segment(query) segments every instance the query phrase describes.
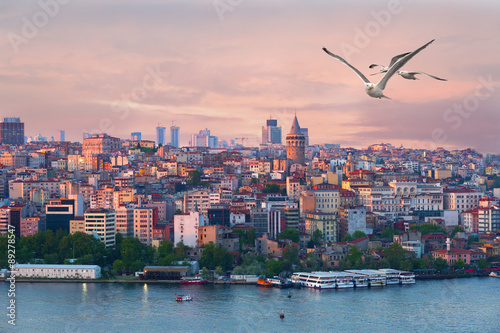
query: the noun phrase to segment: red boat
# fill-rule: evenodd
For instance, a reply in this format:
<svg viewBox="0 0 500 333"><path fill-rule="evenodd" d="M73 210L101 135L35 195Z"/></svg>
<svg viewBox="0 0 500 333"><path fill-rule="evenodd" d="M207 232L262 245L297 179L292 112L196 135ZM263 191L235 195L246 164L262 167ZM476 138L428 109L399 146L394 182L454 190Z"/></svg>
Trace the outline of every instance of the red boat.
<svg viewBox="0 0 500 333"><path fill-rule="evenodd" d="M200 285L208 283L206 282L208 281L204 280L198 276L194 276L196 277L182 277L180 283L183 284L191 284Z"/></svg>

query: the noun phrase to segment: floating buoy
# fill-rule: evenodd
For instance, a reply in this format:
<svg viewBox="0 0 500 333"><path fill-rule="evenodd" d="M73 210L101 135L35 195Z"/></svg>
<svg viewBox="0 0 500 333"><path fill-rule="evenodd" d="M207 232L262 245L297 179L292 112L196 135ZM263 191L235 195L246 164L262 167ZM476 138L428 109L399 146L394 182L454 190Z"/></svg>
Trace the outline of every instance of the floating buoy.
<svg viewBox="0 0 500 333"><path fill-rule="evenodd" d="M283 310L280 314L280 318L283 319L284 319L285 316Z"/></svg>

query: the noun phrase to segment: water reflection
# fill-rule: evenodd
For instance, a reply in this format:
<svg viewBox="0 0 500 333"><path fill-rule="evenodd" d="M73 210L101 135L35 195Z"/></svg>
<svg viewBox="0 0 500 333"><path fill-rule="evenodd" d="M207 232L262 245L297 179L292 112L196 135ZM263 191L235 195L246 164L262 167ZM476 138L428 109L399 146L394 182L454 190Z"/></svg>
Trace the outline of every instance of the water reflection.
<svg viewBox="0 0 500 333"><path fill-rule="evenodd" d="M65 332L66 325L77 324L80 332L175 331L198 332L231 332L350 331L376 332L393 331L451 332L464 331L495 332L500 318L498 310L500 301L494 290L498 290L500 279L471 278L452 281L419 281L409 288L394 286L379 289L341 290L320 291L308 289L293 289L291 298L287 297L289 290L271 289L263 290L254 286L192 286L147 284L59 283L48 284L28 283L19 285L20 292L16 296L16 307L19 303L19 314L23 317L21 332ZM194 301L179 303L175 301L175 293L192 295ZM7 294L8 285L0 283L0 294ZM453 320L444 320L449 309L453 309ZM282 322L278 316L282 309L286 315Z"/></svg>

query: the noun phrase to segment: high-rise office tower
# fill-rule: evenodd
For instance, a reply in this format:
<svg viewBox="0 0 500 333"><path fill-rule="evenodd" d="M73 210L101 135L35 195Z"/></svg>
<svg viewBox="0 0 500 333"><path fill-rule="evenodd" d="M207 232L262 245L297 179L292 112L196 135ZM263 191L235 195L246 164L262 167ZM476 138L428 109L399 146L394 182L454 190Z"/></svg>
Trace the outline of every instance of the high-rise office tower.
<svg viewBox="0 0 500 333"><path fill-rule="evenodd" d="M308 132L308 128L301 128L301 133L304 135L305 139L305 146L308 147L309 145L309 139Z"/></svg>
<svg viewBox="0 0 500 333"><path fill-rule="evenodd" d="M131 135L131 141L140 141L141 139L141 132L132 132Z"/></svg>
<svg viewBox="0 0 500 333"><path fill-rule="evenodd" d="M61 130L60 130L58 131L57 132L57 141L60 142L65 142L65 131Z"/></svg>
<svg viewBox="0 0 500 333"><path fill-rule="evenodd" d="M281 144L282 142L282 134L281 127L277 127L277 120L275 119L268 119L266 122L266 126L262 126L262 144L270 144L274 143Z"/></svg>
<svg viewBox="0 0 500 333"><path fill-rule="evenodd" d="M206 129L205 130L201 130L198 134L192 134L192 136L190 144L191 147L201 147L218 148L218 137L210 135L210 130Z"/></svg>
<svg viewBox="0 0 500 333"><path fill-rule="evenodd" d="M157 126L159 127L156 127L156 143L157 145L162 144L160 145L165 145L165 132L166 128L161 126Z"/></svg>
<svg viewBox="0 0 500 333"><path fill-rule="evenodd" d="M5 117L0 124L0 143L3 144L16 145L20 145L24 144L24 123L20 122L20 118L9 117Z"/></svg>
<svg viewBox="0 0 500 333"><path fill-rule="evenodd" d="M170 142L171 146L175 146L173 147L179 148L179 132L180 128L177 126L172 126L170 128L170 132L171 140Z"/></svg>

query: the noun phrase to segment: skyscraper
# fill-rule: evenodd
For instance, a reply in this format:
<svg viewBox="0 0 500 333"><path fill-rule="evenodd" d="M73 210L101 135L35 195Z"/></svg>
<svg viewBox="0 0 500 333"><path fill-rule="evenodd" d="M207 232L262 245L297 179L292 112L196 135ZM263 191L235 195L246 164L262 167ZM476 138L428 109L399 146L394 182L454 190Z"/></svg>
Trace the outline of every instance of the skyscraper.
<svg viewBox="0 0 500 333"><path fill-rule="evenodd" d="M192 136L190 144L191 147L201 147L218 148L218 138L215 136L211 136L210 134L210 130L206 129L204 130L200 130L198 134L192 134Z"/></svg>
<svg viewBox="0 0 500 333"><path fill-rule="evenodd" d="M305 139L305 146L308 147L309 145L309 139L308 132L308 128L301 128L301 133L304 135Z"/></svg>
<svg viewBox="0 0 500 333"><path fill-rule="evenodd" d="M20 145L24 144L24 123L20 122L20 118L9 117L5 117L0 124L0 140L1 144L16 145Z"/></svg>
<svg viewBox="0 0 500 333"><path fill-rule="evenodd" d="M61 130L60 129L57 133L57 141L60 142L65 142L65 131Z"/></svg>
<svg viewBox="0 0 500 333"><path fill-rule="evenodd" d="M157 145L162 144L160 145L165 145L165 132L166 128L161 126L157 126L159 127L156 127L156 143Z"/></svg>
<svg viewBox="0 0 500 333"><path fill-rule="evenodd" d="M170 144L173 146L177 148L179 148L179 132L180 128L176 126L171 126L170 129L170 137L171 135Z"/></svg>
<svg viewBox="0 0 500 333"><path fill-rule="evenodd" d="M141 132L132 132L131 135L131 140L134 141L140 141L141 139Z"/></svg>
<svg viewBox="0 0 500 333"><path fill-rule="evenodd" d="M277 120L275 119L268 119L266 122L266 126L262 126L262 144L270 144L274 143L281 144L282 142L282 134L281 127L277 127Z"/></svg>

